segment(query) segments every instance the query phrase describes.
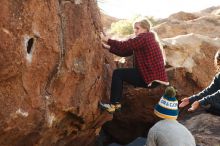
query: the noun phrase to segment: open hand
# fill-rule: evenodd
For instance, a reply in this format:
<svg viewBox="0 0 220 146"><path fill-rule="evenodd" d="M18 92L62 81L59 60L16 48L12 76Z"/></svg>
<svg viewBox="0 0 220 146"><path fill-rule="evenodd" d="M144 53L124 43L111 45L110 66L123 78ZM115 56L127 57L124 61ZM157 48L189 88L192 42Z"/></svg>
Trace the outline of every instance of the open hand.
<svg viewBox="0 0 220 146"><path fill-rule="evenodd" d="M188 98L184 98L182 99L180 104L179 105L180 108L187 106L189 103L189 98L187 97Z"/></svg>
<svg viewBox="0 0 220 146"><path fill-rule="evenodd" d="M200 104L199 101L195 101L191 106L192 107L187 110L189 111L194 111L198 108Z"/></svg>

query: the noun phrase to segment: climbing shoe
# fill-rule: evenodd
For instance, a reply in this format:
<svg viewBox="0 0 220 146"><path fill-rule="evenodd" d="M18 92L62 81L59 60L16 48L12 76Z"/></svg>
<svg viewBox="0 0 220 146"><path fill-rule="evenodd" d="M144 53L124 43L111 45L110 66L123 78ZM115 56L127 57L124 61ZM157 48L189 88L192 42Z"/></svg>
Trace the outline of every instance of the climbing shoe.
<svg viewBox="0 0 220 146"><path fill-rule="evenodd" d="M105 104L101 102L99 104L101 108L105 110L110 113L113 113L121 108L121 104L118 103L114 104Z"/></svg>
<svg viewBox="0 0 220 146"><path fill-rule="evenodd" d="M118 103L112 104L115 106L115 110L120 110L121 108L121 104L117 102Z"/></svg>

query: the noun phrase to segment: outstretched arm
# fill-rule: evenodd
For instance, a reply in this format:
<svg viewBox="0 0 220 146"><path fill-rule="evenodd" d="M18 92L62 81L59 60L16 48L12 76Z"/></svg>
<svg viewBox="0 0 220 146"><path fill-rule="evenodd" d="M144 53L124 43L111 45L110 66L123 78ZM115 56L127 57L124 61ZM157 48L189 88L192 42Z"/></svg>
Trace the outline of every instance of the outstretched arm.
<svg viewBox="0 0 220 146"><path fill-rule="evenodd" d="M190 103L193 103L194 101L202 99L202 98L207 96L209 101L210 97L208 96L211 95L218 91L220 88L220 73L218 73L214 78L212 82L209 86L199 93L190 97L189 100ZM205 101L207 101L206 99Z"/></svg>
<svg viewBox="0 0 220 146"><path fill-rule="evenodd" d="M135 37L136 38L131 38L127 40L123 41L119 41L110 39L108 39L108 43L109 45L117 48L123 50L127 50L127 48L133 48L133 50L143 49L144 44L146 43L146 39L144 35L145 34L141 34Z"/></svg>
<svg viewBox="0 0 220 146"><path fill-rule="evenodd" d="M205 89L201 92L196 95L194 95L190 97L185 98L180 101L182 101L179 106L180 107L184 107L190 103L192 103L191 108L190 107L189 111L193 111L197 109L200 106L205 106L209 104L215 104L213 103L217 100L215 99L220 97L220 74L217 74L210 85Z"/></svg>
<svg viewBox="0 0 220 146"><path fill-rule="evenodd" d="M199 99L199 102L201 106L205 106L209 104L214 105L217 98L220 98L220 88L218 91L201 99L200 101Z"/></svg>
<svg viewBox="0 0 220 146"><path fill-rule="evenodd" d="M131 46L126 47L128 48L123 48L119 46L109 43L108 42L112 40L110 39L109 38L109 37L102 34L101 34L102 46L106 49L107 49L112 53L121 57L125 57L130 56L133 54L133 50ZM119 41L113 40L111 41L117 42L116 44L121 42L123 41Z"/></svg>

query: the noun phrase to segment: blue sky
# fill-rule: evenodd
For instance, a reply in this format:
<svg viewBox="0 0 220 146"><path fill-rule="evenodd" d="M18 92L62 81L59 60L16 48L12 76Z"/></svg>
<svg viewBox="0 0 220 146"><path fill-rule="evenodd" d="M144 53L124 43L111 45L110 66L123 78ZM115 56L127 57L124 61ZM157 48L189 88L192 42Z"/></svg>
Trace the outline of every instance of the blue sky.
<svg viewBox="0 0 220 146"><path fill-rule="evenodd" d="M107 14L114 17L121 18L127 18L127 19L131 18L135 15L152 16L156 18L165 18L169 16L169 15L180 11L189 12L196 12L212 6L220 6L220 0L103 0L106 2L99 3L99 0L98 1L99 7Z"/></svg>

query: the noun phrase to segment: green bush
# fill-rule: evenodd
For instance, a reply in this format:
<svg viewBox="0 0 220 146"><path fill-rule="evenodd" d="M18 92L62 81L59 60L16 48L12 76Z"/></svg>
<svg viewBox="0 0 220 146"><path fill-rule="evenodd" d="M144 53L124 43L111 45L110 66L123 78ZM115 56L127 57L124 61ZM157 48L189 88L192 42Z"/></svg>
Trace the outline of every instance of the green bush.
<svg viewBox="0 0 220 146"><path fill-rule="evenodd" d="M133 29L132 22L131 22L128 20L121 20L117 22L111 24L111 30L110 32L114 34L123 35L128 35L133 33Z"/></svg>
<svg viewBox="0 0 220 146"><path fill-rule="evenodd" d="M136 16L134 16L134 18L130 20L120 20L117 22L111 24L111 26L110 33L118 35L129 35L133 33L133 22L139 17L141 16L138 15ZM157 23L156 20L152 17L147 17L151 22L154 27Z"/></svg>

